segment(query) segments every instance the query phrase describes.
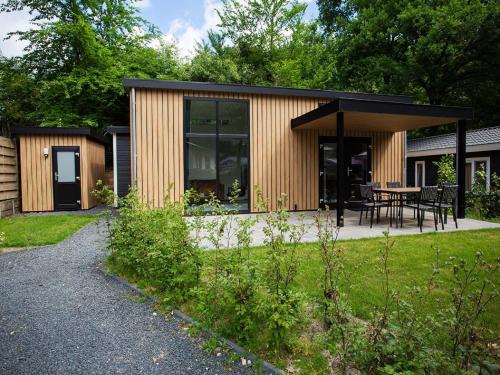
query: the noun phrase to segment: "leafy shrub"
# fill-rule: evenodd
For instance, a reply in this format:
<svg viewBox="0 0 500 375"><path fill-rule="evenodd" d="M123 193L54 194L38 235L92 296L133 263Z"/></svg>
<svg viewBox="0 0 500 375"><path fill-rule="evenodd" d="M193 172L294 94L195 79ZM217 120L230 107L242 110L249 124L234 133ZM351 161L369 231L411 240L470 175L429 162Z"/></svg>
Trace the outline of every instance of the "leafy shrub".
<svg viewBox="0 0 500 375"><path fill-rule="evenodd" d="M239 183L235 181L232 186L230 200L230 209L225 206L212 194L205 207L199 206L199 201L195 192L191 191L188 195L190 200L193 204L189 205L188 212L194 215L190 220L192 231L199 238L195 241L199 243L203 240L208 241L213 249L208 260L204 265L203 283L193 290L193 295L196 301L196 310L204 323L215 328L222 334L237 338L244 343L253 338L258 331L259 323L255 315L256 309L257 273L255 260L250 256L250 248L252 240L251 232L256 220L250 216L244 217L235 216L239 210L237 200L240 193ZM204 212L210 212L213 216L208 220L202 219Z"/></svg>
<svg viewBox="0 0 500 375"><path fill-rule="evenodd" d="M489 189L486 188L487 186L486 172L481 164L479 169L475 174L474 182L472 187L472 191L467 194L467 204L468 210L474 215L476 215L480 218L495 218L500 217L500 178L494 172L491 176Z"/></svg>
<svg viewBox="0 0 500 375"><path fill-rule="evenodd" d="M306 228L302 220L295 224L290 223L290 212L286 209L287 197L284 193L277 201L277 211L269 211L269 201L263 198L260 188L256 187L257 206L261 211L268 212L263 218L264 224L263 231L265 238L264 242L267 248L266 256L263 261L264 272L262 282L263 287L259 309L261 318L265 321L270 334L271 341L278 355L289 344L296 330L303 321L303 308L304 296L296 290L294 284L299 267L298 249Z"/></svg>
<svg viewBox="0 0 500 375"><path fill-rule="evenodd" d="M99 179L96 183L96 184L95 188L91 191L91 194L97 199L98 203L109 206L111 206L115 204L116 195L115 195L114 191L101 180Z"/></svg>
<svg viewBox="0 0 500 375"><path fill-rule="evenodd" d="M434 163L438 168L438 174L437 181L438 185L452 184L456 184L456 174L454 156L450 154L451 155L443 155L440 160Z"/></svg>
<svg viewBox="0 0 500 375"><path fill-rule="evenodd" d="M190 289L196 286L199 280L201 262L199 250L193 245L189 235L189 228L183 217L183 206L179 203L171 203L166 198L164 208L150 209L140 203L136 192L132 191L126 198L122 200L119 215L111 225L109 234L110 262L132 277L139 279L146 280L148 284L162 291L169 292L168 302L176 302L185 300Z"/></svg>
<svg viewBox="0 0 500 375"><path fill-rule="evenodd" d="M316 218L319 239L318 248L323 264L323 299L321 304L327 326L327 349L334 359L331 363L333 373L352 374L356 369L364 373L377 374L424 373L434 374L469 373L473 369L494 369L495 365L489 363L487 358L496 358L495 348L488 344L494 342L495 333L487 330L480 324L486 310L498 297L497 287L492 281L499 265L498 259L495 264L486 264L479 252L473 264L453 259L443 265L453 276L454 283L447 294L450 304L444 306L438 315L422 315L418 309L422 304L438 302L432 300L432 293L441 283L440 278L443 267L440 262L438 247L431 274L425 286L411 286L404 292L397 292L392 286L390 262L394 241L385 233L377 259L380 278L376 282L382 289L383 300L374 306L370 320L363 322L353 316L347 298L350 275L344 271L343 251L335 244L339 229L335 226L327 209L326 213L319 212Z"/></svg>

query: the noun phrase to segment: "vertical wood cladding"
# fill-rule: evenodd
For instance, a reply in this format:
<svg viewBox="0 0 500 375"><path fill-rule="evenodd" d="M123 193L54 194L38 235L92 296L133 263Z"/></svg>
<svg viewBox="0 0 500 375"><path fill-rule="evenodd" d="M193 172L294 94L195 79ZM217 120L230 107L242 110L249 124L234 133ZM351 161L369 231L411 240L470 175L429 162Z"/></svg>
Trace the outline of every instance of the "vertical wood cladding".
<svg viewBox="0 0 500 375"><path fill-rule="evenodd" d="M20 148L22 207L22 211L54 211L53 191L52 146L80 146L81 203L81 209L90 209L98 203L91 194L97 180L104 178L104 146L83 136L53 135L20 135ZM49 148L49 157L45 157L43 152L45 147Z"/></svg>
<svg viewBox="0 0 500 375"><path fill-rule="evenodd" d="M271 199L271 208L276 209L276 199L282 192L288 195L288 205L290 209L306 210L317 209L319 202L319 136L335 136L335 130L291 130L290 120L317 107L321 99L310 98L200 92L174 90L136 89L137 165L137 187L144 202L154 206L162 206L164 197L168 196L174 200L179 200L184 192L184 144L183 129L184 97L203 97L248 99L250 103L250 174L252 211L255 211L255 185L260 186L265 197ZM381 181L383 187L387 181L403 181L403 133L360 131L349 130L347 124L345 132L345 137L370 137L372 141L372 181Z"/></svg>

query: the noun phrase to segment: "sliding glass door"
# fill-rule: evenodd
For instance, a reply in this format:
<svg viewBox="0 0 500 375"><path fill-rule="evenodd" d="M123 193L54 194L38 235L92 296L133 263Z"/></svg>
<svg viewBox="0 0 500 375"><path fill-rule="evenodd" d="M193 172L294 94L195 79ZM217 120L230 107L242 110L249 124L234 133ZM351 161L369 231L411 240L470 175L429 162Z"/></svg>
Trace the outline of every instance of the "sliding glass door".
<svg viewBox="0 0 500 375"><path fill-rule="evenodd" d="M365 184L371 180L370 175L371 164L370 151L370 138L345 138L345 169L339 177L337 174L337 141L336 137L320 137L320 164L320 174L319 179L320 195L320 207L324 207L327 205L332 209L336 209L337 197L337 178L342 178L346 181L344 194L348 207L355 208L357 203L360 199L360 185Z"/></svg>
<svg viewBox="0 0 500 375"><path fill-rule="evenodd" d="M229 204L229 197L233 194L232 185L236 179L242 191L238 194L237 203L240 210L247 211L249 206L249 103L245 100L233 100L201 98L186 98L185 103L185 173L186 189L193 188L202 196L202 202L207 200L211 193L215 194L223 203Z"/></svg>

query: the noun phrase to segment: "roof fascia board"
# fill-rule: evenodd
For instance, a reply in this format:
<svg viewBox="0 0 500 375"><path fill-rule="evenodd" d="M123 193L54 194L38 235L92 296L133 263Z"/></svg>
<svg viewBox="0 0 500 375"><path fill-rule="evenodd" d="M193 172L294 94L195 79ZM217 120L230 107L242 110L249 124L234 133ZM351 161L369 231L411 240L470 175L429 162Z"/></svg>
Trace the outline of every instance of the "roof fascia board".
<svg viewBox="0 0 500 375"><path fill-rule="evenodd" d="M323 98L332 100L340 98L347 98L369 100L378 100L391 101L405 103L413 103L413 98L409 96L348 92L328 90L276 87L230 84L220 84L200 82L162 80L153 80L124 78L123 83L125 88L165 89L178 90L187 90L213 92L230 93L255 94L281 96Z"/></svg>
<svg viewBox="0 0 500 375"><path fill-rule="evenodd" d="M386 114L431 117L441 117L461 119L473 119L473 112L472 108L464 107L452 107L421 104L405 103L399 103L383 101L376 101L349 99L344 99L339 99L340 104L339 111L348 112L362 112Z"/></svg>
<svg viewBox="0 0 500 375"><path fill-rule="evenodd" d="M293 129L298 127L302 125L329 115L339 111L339 100L335 100L335 101L328 103L317 108L298 117L291 120L291 128Z"/></svg>
<svg viewBox="0 0 500 375"><path fill-rule="evenodd" d="M62 135L85 136L98 142L103 144L107 144L108 142L106 138L98 133L95 129L86 127L76 128L49 127L18 127L12 129L11 133L14 135Z"/></svg>

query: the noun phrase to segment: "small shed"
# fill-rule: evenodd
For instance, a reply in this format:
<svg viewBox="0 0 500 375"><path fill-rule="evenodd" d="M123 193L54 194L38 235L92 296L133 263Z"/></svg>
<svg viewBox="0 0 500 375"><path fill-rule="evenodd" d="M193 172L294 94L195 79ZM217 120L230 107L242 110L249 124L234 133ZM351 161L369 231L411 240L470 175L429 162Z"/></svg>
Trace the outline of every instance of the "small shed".
<svg viewBox="0 0 500 375"><path fill-rule="evenodd" d="M131 186L131 161L130 130L128 126L111 126L107 128L107 132L112 135L113 143L113 185L115 196L122 197L128 194Z"/></svg>
<svg viewBox="0 0 500 375"><path fill-rule="evenodd" d="M98 203L91 193L96 184L97 180L104 178L105 162L105 150L106 138L102 137L95 129L87 128L15 128L13 134L18 136L19 148L20 187L21 193L21 207L23 212L40 211L50 211L90 209Z"/></svg>

